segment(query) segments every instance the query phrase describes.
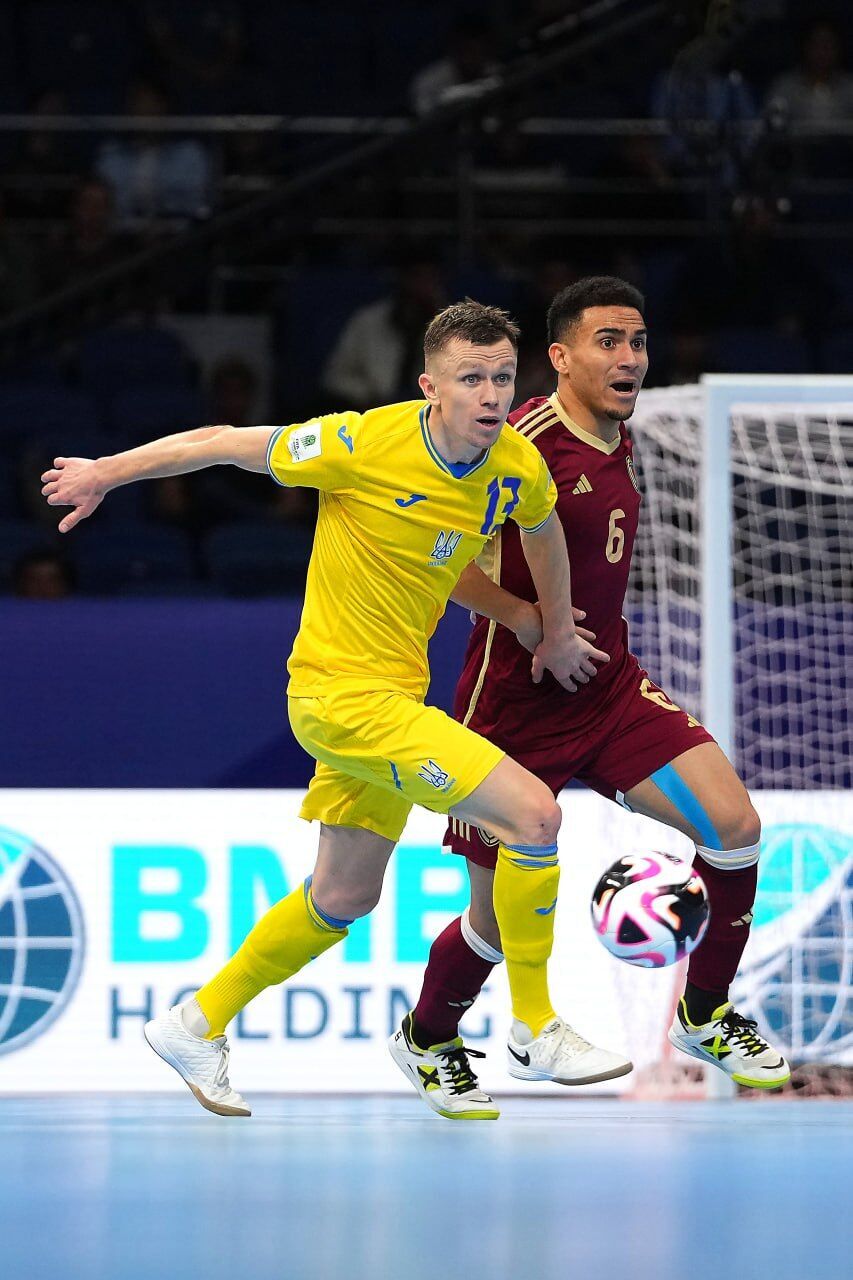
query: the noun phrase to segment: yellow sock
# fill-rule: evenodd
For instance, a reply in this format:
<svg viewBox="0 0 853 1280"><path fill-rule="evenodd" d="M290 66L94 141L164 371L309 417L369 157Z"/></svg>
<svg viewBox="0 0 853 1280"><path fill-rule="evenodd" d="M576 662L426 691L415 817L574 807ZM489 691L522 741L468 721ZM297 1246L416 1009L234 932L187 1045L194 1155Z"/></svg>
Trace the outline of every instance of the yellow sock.
<svg viewBox="0 0 853 1280"><path fill-rule="evenodd" d="M267 987L283 982L309 962L347 936L349 921L334 920L319 911L312 900L310 876L303 885L276 904L258 921L236 953L220 971L196 993L196 998L209 1024L208 1039L223 1034L228 1023L254 998Z"/></svg>
<svg viewBox="0 0 853 1280"><path fill-rule="evenodd" d="M514 1017L528 1025L534 1037L556 1016L550 1000L547 977L547 962L553 946L554 916L560 874L556 846L508 846L500 842L494 884L494 905L506 962Z"/></svg>

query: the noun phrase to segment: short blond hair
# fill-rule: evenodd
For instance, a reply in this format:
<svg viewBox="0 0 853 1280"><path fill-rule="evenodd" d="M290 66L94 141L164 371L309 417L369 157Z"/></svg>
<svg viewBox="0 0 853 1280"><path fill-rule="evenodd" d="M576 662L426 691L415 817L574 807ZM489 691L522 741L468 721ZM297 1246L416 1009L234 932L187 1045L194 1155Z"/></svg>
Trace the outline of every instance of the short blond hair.
<svg viewBox="0 0 853 1280"><path fill-rule="evenodd" d="M520 329L507 312L498 307L482 304L470 298L463 301L450 305L437 314L429 324L424 337L424 355L426 361L441 351L453 338L461 338L475 345L491 345L506 337L515 350L519 347Z"/></svg>

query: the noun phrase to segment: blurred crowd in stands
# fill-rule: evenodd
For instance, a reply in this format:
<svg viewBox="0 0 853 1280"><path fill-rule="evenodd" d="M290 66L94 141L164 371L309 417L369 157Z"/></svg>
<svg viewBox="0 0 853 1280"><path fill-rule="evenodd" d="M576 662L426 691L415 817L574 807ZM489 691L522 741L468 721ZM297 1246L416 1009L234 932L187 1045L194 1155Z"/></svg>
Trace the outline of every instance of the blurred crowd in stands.
<svg viewBox="0 0 853 1280"><path fill-rule="evenodd" d="M517 399L550 389L543 316L554 292L589 271L611 271L631 279L647 296L653 383L693 381L704 371L848 372L853 364L853 133L844 135L843 122L853 122L852 10L842 2L804 14L784 0L763 0L765 23L700 69L683 54L696 15L685 0L668 26L592 58L539 100L530 99L466 141L481 181L531 220L589 215L646 220L640 235L491 234L464 262L446 239L377 237L367 246L301 244L271 294L241 292L240 309L272 311L275 375L270 420L283 421L416 396L423 328L438 307L465 293L510 307L524 329ZM159 238L206 219L263 181L286 179L306 161L305 144L285 132L57 132L40 122L71 114L114 113L149 122L165 116L281 113L301 116L428 115L470 94L582 4L565 0L492 0L491 4L378 0L367 7L325 0L105 3L0 0L0 114L29 113L29 129L0 132L0 317L8 319L62 289L84 282ZM249 352L223 358L203 377L174 332L151 315L136 315L22 368L0 370L0 590L34 599L75 593L220 592L249 595L277 588L300 589L315 509L312 495L271 485L264 477L224 472L160 482L111 496L89 528L60 543L52 534L57 514L40 500L38 477L55 452L96 455L204 422L257 422L259 377ZM574 119L664 118L674 126L668 136L533 136L519 126L530 115ZM705 218L717 229L706 237L655 233L654 224ZM427 148L413 169L440 182L442 164ZM798 122L841 129L816 141L796 137ZM165 298L165 309L199 309L199 299ZM800 224L826 229L806 240L786 234ZM682 125L697 118L710 123L698 136Z"/></svg>

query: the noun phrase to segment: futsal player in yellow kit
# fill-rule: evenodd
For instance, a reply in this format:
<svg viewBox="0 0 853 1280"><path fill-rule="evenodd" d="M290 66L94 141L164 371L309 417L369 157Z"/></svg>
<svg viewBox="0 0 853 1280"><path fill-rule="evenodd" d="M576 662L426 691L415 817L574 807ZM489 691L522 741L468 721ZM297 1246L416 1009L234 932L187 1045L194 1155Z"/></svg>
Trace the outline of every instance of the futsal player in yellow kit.
<svg viewBox="0 0 853 1280"><path fill-rule="evenodd" d="M487 828L501 839L494 904L505 949L515 1020L513 1034L553 1045L551 1078L569 1081L571 1040L550 1004L546 975L559 873L556 840L561 814L548 788L493 745L423 701L429 681L426 646L463 569L507 518L518 523L542 609L545 638L534 656L534 671L549 668L568 689L595 677L595 663L608 659L574 628L563 530L554 516L555 488L539 450L505 425L514 390L518 332L504 312L469 301L439 313L426 332L423 399L360 413L340 413L290 427L211 427L179 434L97 461L59 458L43 478L48 503L74 507L58 526L65 533L94 511L108 490L135 480L181 474L222 463L270 473L280 485L308 485L320 490L320 507L301 623L289 663L288 710L295 737L318 762L301 814L322 824L314 875L263 915L232 959L193 998L145 1026L151 1047L180 1073L204 1107L224 1115L248 1115L249 1107L228 1083L225 1027L263 988L282 982L346 936L349 923L370 911L379 897L384 870L414 802ZM413 1067L431 1073L436 1110L454 1118L492 1118L499 1113L479 1089L460 1039L446 1046L409 1046Z"/></svg>

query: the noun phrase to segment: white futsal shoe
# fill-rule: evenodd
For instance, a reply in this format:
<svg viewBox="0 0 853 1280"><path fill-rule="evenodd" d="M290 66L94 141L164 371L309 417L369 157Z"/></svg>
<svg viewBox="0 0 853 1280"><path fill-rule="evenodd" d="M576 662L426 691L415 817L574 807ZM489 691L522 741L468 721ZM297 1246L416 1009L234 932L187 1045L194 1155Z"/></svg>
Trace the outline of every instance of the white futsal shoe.
<svg viewBox="0 0 853 1280"><path fill-rule="evenodd" d="M526 1024L514 1019L507 1046L509 1074L516 1078L531 1081L550 1081L565 1085L580 1085L600 1082L623 1076L632 1070L633 1064L619 1054L594 1046L580 1035L559 1016L544 1027L535 1038Z"/></svg>
<svg viewBox="0 0 853 1280"><path fill-rule="evenodd" d="M411 1038L411 1013L407 1013L401 1026L388 1040L389 1053L420 1096L431 1109L447 1119L472 1120L498 1119L500 1113L492 1099L480 1089L477 1078L470 1066L468 1056L485 1057L482 1053L465 1047L460 1036L444 1044L436 1044L423 1051L415 1045Z"/></svg>
<svg viewBox="0 0 853 1280"><path fill-rule="evenodd" d="M684 997L679 1003L667 1038L676 1048L700 1061L713 1064L739 1084L751 1088L775 1089L783 1086L790 1078L790 1067L783 1055L757 1033L757 1022L738 1013L729 1001L715 1009L709 1022L699 1025L693 1024L688 1017Z"/></svg>
<svg viewBox="0 0 853 1280"><path fill-rule="evenodd" d="M227 1041L224 1035L208 1040L194 1034L186 1028L182 1015L183 1005L173 1006L166 1014L145 1023L144 1034L149 1046L182 1077L200 1104L209 1111L225 1116L251 1116L251 1110L242 1096L230 1087L227 1072L229 1056Z"/></svg>

